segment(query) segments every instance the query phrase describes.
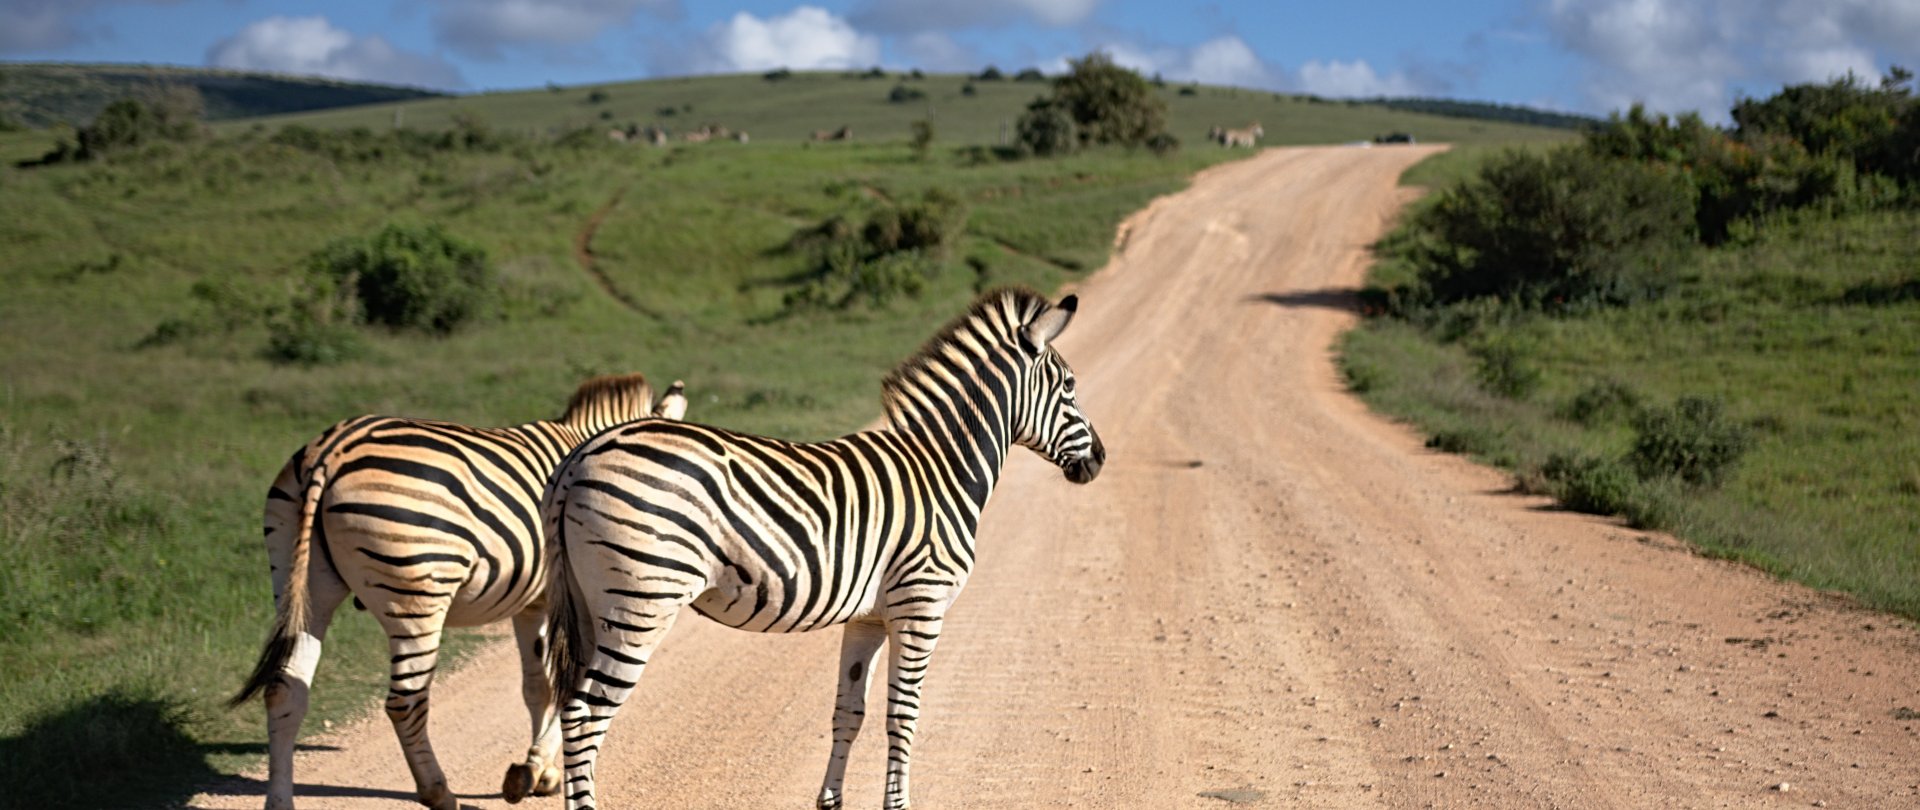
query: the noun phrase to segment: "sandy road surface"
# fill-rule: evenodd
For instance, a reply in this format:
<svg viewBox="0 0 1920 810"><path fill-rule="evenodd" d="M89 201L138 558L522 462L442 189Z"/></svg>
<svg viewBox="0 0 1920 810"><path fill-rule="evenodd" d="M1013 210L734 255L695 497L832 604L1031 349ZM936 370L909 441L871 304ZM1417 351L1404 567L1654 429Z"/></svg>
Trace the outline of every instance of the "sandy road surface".
<svg viewBox="0 0 1920 810"><path fill-rule="evenodd" d="M1082 287L1082 313L1060 344L1080 375L1081 400L1110 447L1102 479L1078 489L1028 453L1016 455L983 523L979 569L951 615L931 674L913 778L917 807L1610 807L1920 807L1920 725L1899 708L1920 708L1920 636L1902 624L1597 519L1551 511L1538 499L1509 495L1505 476L1425 449L1411 432L1374 416L1341 390L1326 346L1352 320L1343 303L1364 272L1365 250L1403 198L1395 178L1428 149L1278 149L1208 171L1189 189L1130 219L1115 263ZM826 755L838 633L762 637L690 617L674 630L615 725L599 778L609 807L809 808ZM527 743L509 644L436 686L433 733L453 786L475 806L499 807L499 776ZM404 807L412 788L384 717L315 740L339 748L302 754L297 775L303 807ZM884 736L870 728L855 749L849 806L879 804ZM239 779L195 800L198 807L258 807L260 782Z"/></svg>

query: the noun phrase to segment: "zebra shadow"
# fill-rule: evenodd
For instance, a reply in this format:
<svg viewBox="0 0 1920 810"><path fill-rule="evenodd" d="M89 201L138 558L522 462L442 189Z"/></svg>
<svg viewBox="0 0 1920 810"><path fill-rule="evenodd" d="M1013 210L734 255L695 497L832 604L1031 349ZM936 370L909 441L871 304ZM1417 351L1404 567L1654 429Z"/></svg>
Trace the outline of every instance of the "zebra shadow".
<svg viewBox="0 0 1920 810"><path fill-rule="evenodd" d="M296 801L306 798L334 798L379 799L415 804L416 795L409 785L404 789L387 789L352 786L303 783L296 781L293 790ZM245 797L250 805L256 805L264 801L267 785L266 781L242 776L223 776L214 782L197 786L197 792L208 796ZM473 794L462 796L463 799L503 799L498 791L490 794ZM462 802L460 806L461 810L478 810L478 805ZM189 803L184 806L190 810L199 806Z"/></svg>
<svg viewBox="0 0 1920 810"><path fill-rule="evenodd" d="M211 750L182 730L191 721L179 704L156 697L116 690L32 720L19 733L0 737L0 779L9 806L63 808L182 806L203 785L222 776L208 762Z"/></svg>
<svg viewBox="0 0 1920 810"><path fill-rule="evenodd" d="M1266 303L1288 308L1319 308L1350 312L1360 312L1361 292L1358 288L1325 288L1325 289L1277 293L1265 293L1249 295L1244 300L1250 303Z"/></svg>

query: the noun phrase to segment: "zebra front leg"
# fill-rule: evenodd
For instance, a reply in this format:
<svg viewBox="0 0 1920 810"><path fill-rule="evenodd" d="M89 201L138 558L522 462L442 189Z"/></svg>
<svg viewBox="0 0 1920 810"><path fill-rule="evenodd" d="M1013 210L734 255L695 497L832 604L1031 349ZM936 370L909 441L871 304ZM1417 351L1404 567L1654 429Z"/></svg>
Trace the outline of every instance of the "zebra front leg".
<svg viewBox="0 0 1920 810"><path fill-rule="evenodd" d="M842 806L844 776L851 746L858 734L864 718L866 697L878 651L886 639L886 627L877 621L857 621L845 625L838 675L838 694L833 720L833 739L831 756L817 804L819 810L836 810Z"/></svg>
<svg viewBox="0 0 1920 810"><path fill-rule="evenodd" d="M558 792L562 776L559 758L560 732L542 661L545 651L545 613L543 605L533 605L513 617L513 626L521 662L523 679L522 692L532 723L532 741L525 760L508 768L502 787L503 797L510 803L518 803L529 795L547 796Z"/></svg>
<svg viewBox="0 0 1920 810"><path fill-rule="evenodd" d="M594 624L593 653L573 681L573 694L560 713L560 726L565 767L564 791L568 810L596 807L594 768L610 723L637 684L650 657L671 626L680 608L693 600L694 592L683 595L607 589L599 598L588 597L594 608L588 620Z"/></svg>
<svg viewBox="0 0 1920 810"><path fill-rule="evenodd" d="M883 806L887 810L908 810L910 804L909 767L921 706L921 690L942 623L942 617L913 615L891 618L887 625L889 643L888 723L889 751L888 774Z"/></svg>

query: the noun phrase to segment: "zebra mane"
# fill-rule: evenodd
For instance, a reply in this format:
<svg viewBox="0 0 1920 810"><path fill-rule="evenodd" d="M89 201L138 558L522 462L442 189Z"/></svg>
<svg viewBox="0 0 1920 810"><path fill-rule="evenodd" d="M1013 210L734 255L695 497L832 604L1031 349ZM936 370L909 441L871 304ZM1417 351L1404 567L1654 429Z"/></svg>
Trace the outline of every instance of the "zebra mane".
<svg viewBox="0 0 1920 810"><path fill-rule="evenodd" d="M604 413L623 409L640 415L650 411L652 400L652 388L641 372L621 375L606 375L592 378L582 383L570 398L565 411L557 421L568 423L587 417L597 408Z"/></svg>
<svg viewBox="0 0 1920 810"><path fill-rule="evenodd" d="M935 359L946 354L949 348L959 342L961 333L971 327L1009 345L1013 345L1015 330L1052 306L1044 296L1024 286L1007 286L990 290L977 297L966 312L947 323L914 354L897 366L882 382L882 401L889 418L908 403L907 384L928 371Z"/></svg>

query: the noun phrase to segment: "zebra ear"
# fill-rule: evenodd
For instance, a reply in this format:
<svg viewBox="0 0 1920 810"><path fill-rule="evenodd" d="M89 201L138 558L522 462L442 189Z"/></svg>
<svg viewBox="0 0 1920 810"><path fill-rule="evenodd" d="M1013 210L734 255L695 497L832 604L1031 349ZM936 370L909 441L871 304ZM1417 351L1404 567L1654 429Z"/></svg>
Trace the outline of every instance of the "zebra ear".
<svg viewBox="0 0 1920 810"><path fill-rule="evenodd" d="M1043 351L1069 324L1077 308L1077 295L1068 295L1060 301L1058 305L1044 311L1022 327L1019 331L1022 341L1028 348L1037 353Z"/></svg>
<svg viewBox="0 0 1920 810"><path fill-rule="evenodd" d="M679 421L684 416L688 403L684 393L684 385L682 381L676 380L668 390L661 398L654 409L654 415L659 418Z"/></svg>

